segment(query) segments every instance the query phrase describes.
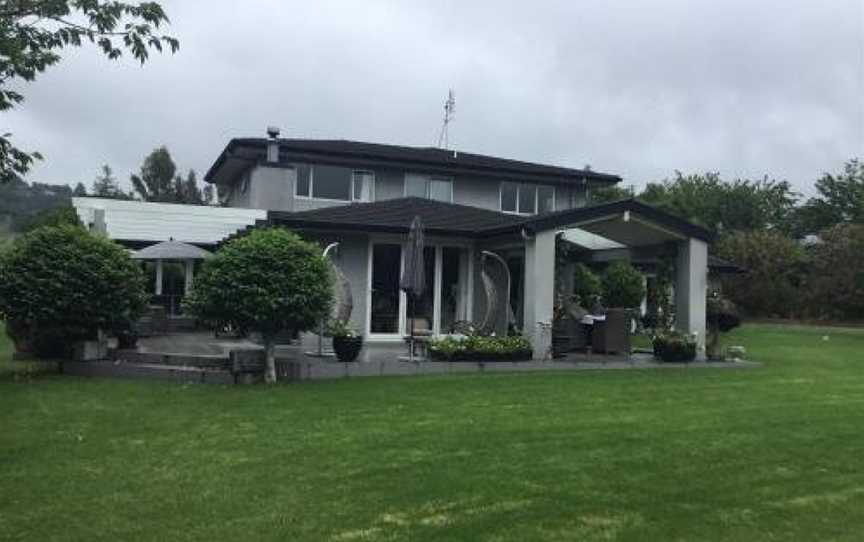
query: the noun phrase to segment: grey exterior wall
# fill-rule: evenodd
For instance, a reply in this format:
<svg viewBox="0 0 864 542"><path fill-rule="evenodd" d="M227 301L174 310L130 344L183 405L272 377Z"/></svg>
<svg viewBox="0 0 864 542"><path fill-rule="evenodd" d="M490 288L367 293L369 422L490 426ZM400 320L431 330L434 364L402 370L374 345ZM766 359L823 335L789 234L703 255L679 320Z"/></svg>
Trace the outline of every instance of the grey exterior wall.
<svg viewBox="0 0 864 542"><path fill-rule="evenodd" d="M248 179L246 190L242 190L244 179L238 179L226 201L228 206L283 211L299 211L346 204L350 202L321 200L295 197L296 171L290 168L269 166L265 164L259 164L251 169L246 175ZM453 202L493 210L500 211L500 180L492 177L470 176L460 176L453 177ZM375 170L374 201L399 198L404 196L404 177L410 170L380 168ZM585 189L582 185L564 186L558 185L556 189L556 210L561 210L585 204Z"/></svg>
<svg viewBox="0 0 864 542"><path fill-rule="evenodd" d="M333 242L340 242L337 251L329 256L351 285L353 308L350 318L350 325L358 332L365 333L366 326L368 275L368 236L361 234L329 234L323 235L300 232L305 239L319 243L322 248Z"/></svg>

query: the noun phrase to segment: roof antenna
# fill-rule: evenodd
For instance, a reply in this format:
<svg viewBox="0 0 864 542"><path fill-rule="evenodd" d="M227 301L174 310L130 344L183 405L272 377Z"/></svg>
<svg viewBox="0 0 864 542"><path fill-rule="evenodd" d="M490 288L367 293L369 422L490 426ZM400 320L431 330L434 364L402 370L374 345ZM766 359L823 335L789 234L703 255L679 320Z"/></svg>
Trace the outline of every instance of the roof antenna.
<svg viewBox="0 0 864 542"><path fill-rule="evenodd" d="M443 149L449 149L450 144L449 135L449 124L454 119L455 111L455 95L452 87L448 92L448 97L444 105L444 117L442 127L438 138L437 147Z"/></svg>

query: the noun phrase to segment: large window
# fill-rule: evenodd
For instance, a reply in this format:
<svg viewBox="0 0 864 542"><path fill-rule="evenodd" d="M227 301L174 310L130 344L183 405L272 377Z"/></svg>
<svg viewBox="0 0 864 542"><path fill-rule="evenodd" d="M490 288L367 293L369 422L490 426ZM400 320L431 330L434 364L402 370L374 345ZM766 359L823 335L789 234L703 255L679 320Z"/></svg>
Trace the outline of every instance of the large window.
<svg viewBox="0 0 864 542"><path fill-rule="evenodd" d="M550 212L555 210L555 188L551 186L508 182L502 182L500 186L500 211L519 214L533 214Z"/></svg>
<svg viewBox="0 0 864 542"><path fill-rule="evenodd" d="M373 201L374 173L370 171L354 170L344 167L321 165L312 166L303 164L295 165L296 175L296 197L344 201Z"/></svg>
<svg viewBox="0 0 864 542"><path fill-rule="evenodd" d="M407 197L417 197L447 202L449 203L453 201L453 182L451 177L412 174L410 173L405 175L405 186L404 195Z"/></svg>

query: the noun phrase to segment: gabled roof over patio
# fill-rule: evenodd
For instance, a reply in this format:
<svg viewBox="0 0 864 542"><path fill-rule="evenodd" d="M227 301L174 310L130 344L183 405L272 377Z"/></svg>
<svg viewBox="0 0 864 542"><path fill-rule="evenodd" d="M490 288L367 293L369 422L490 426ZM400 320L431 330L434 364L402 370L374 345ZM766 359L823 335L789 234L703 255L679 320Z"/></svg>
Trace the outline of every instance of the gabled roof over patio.
<svg viewBox="0 0 864 542"><path fill-rule="evenodd" d="M621 245L632 247L658 244L670 241L694 238L710 243L714 237L714 232L634 199L628 199L607 203L559 211L525 219L518 227L529 233L533 233L555 229L563 231L570 229L578 229L612 241ZM514 225L485 231L486 235L504 234L514 232Z"/></svg>
<svg viewBox="0 0 864 542"><path fill-rule="evenodd" d="M413 217L420 216L427 234L434 235L479 238L526 233L530 234L553 229L564 231L577 229L625 246L643 246L690 238L696 238L710 243L714 236L711 231L665 212L632 199L526 217L463 205L410 197L367 203L355 203L300 212L270 212L267 217L271 223L302 229L349 230L372 232L406 233Z"/></svg>

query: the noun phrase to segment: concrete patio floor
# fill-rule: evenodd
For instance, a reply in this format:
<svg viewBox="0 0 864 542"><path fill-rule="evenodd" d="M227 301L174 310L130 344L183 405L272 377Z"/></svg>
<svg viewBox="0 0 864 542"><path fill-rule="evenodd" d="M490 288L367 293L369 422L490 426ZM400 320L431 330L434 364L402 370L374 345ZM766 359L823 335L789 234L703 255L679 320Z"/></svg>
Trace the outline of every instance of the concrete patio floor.
<svg viewBox="0 0 864 542"><path fill-rule="evenodd" d="M691 368L742 368L759 366L758 363L744 361L734 362L712 362L666 363L655 361L649 353L636 353L629 356L575 353L554 360L510 362L452 362L420 360L414 362L404 361L408 347L400 342L366 344L357 361L352 363L341 363L334 357L319 357L307 355L318 350L317 337L307 334L299 344L277 346L277 361L292 365L291 373L295 379L319 379L370 376L503 372L658 369ZM217 337L208 332L194 332L173 334L139 339L138 352L192 356L227 356L232 349L258 350L264 347L249 339ZM325 351L329 349L329 341L325 341Z"/></svg>

